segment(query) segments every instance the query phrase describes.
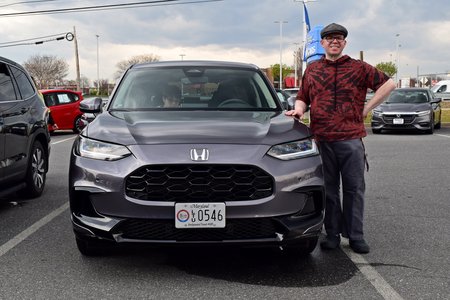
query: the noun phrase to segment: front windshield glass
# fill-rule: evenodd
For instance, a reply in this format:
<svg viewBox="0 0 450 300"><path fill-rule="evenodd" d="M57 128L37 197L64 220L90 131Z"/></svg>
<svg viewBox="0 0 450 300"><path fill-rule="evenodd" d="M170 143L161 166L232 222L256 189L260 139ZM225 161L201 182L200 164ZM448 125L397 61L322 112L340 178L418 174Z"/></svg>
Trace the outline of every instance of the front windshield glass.
<svg viewBox="0 0 450 300"><path fill-rule="evenodd" d="M386 103L425 103L429 102L427 93L425 91L415 90L408 91L394 90L390 95L387 100Z"/></svg>
<svg viewBox="0 0 450 300"><path fill-rule="evenodd" d="M279 103L271 93L267 83L257 71L232 68L208 67L152 67L131 69L118 87L109 109L116 110L132 111L141 110L222 110L250 110L254 111L275 110L281 110Z"/></svg>

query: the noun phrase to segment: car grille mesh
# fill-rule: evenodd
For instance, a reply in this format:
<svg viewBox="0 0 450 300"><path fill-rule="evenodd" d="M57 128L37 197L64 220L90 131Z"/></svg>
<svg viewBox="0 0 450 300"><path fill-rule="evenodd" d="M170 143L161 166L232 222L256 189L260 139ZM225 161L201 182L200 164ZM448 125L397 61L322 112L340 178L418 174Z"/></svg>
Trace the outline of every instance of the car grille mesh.
<svg viewBox="0 0 450 300"><path fill-rule="evenodd" d="M254 239L272 238L276 237L276 226L271 218L259 218L255 219L231 219L227 220L226 228L211 228L179 229L175 228L174 220L151 220L131 219L123 221L112 230L112 234L119 234L122 238L129 239L171 241L222 241L231 240Z"/></svg>
<svg viewBox="0 0 450 300"><path fill-rule="evenodd" d="M415 119L415 115L407 114L403 114L399 115L384 115L383 118L384 122L388 124L393 124L393 119L400 118L401 118L404 120L404 124L408 124L412 123Z"/></svg>
<svg viewBox="0 0 450 300"><path fill-rule="evenodd" d="M273 194L273 179L269 174L257 167L244 165L213 165L202 164L200 165L154 165L142 167L129 175L126 180L126 195L132 198L151 201L196 202L239 201L260 199L269 196Z"/></svg>

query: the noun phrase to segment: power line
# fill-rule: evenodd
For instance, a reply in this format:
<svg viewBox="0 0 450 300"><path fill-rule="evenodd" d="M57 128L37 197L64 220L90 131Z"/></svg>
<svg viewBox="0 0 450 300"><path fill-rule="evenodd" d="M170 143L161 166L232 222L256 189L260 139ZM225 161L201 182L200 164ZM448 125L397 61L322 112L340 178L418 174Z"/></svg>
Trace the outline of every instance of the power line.
<svg viewBox="0 0 450 300"><path fill-rule="evenodd" d="M93 6L77 7L61 9L46 10L34 11L21 12L17 13L12 13L0 14L0 17L10 17L25 16L36 15L55 14L77 12L84 12L93 11L108 10L128 8L146 7L153 6L179 5L184 4L206 3L208 2L219 2L225 0L203 0L189 1L178 3L183 0L157 0L155 1L150 1L127 3L104 5Z"/></svg>
<svg viewBox="0 0 450 300"><path fill-rule="evenodd" d="M31 3L46 2L59 1L57 0L37 0L31 1L32 0L28 1L24 1L16 2L8 4L0 5L0 7L5 7L17 5Z"/></svg>
<svg viewBox="0 0 450 300"><path fill-rule="evenodd" d="M6 42L1 42L0 45L12 44L24 42L33 40L42 39L53 37L64 35L67 33L64 33L66 32L62 33L51 35L39 37L26 39L14 41Z"/></svg>
<svg viewBox="0 0 450 300"><path fill-rule="evenodd" d="M30 41L45 38L47 37L33 38L27 39L19 41L12 42L0 43L0 48L12 47L16 46L29 45L38 45L42 44L46 42L63 40L66 39L67 41L71 41L74 39L74 35L72 32L62 33L61 34L46 36L49 37L53 37L58 36L55 38L43 40L39 40L34 42L28 42L28 43L25 41Z"/></svg>

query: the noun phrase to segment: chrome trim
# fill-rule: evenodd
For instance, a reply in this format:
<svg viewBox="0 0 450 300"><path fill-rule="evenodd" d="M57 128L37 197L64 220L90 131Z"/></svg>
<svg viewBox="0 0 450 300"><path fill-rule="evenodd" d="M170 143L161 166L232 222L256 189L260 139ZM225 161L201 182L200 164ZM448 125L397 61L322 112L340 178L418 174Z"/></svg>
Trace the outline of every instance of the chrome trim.
<svg viewBox="0 0 450 300"><path fill-rule="evenodd" d="M94 228L104 231L108 231L109 232L114 226L118 224L121 220L104 217L99 218L82 215L81 216L73 215L73 218L76 218L79 222L88 226Z"/></svg>

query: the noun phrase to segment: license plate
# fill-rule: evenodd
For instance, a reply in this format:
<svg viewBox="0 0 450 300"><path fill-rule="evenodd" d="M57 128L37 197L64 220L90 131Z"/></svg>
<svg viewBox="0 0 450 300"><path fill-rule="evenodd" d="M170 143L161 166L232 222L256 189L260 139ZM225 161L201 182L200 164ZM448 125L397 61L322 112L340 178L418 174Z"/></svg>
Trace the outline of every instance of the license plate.
<svg viewBox="0 0 450 300"><path fill-rule="evenodd" d="M175 228L225 228L225 203L175 203Z"/></svg>
<svg viewBox="0 0 450 300"><path fill-rule="evenodd" d="M402 118L394 118L393 120L393 124L404 124L404 119Z"/></svg>

